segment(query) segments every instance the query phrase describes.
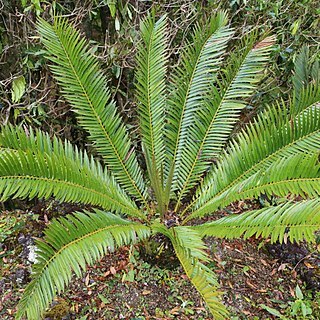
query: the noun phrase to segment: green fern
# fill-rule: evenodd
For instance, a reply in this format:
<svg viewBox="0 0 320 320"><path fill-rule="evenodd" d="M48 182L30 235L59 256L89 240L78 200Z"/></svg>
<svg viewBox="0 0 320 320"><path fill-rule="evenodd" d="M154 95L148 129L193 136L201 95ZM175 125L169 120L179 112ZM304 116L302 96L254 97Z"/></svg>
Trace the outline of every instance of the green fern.
<svg viewBox="0 0 320 320"><path fill-rule="evenodd" d="M78 202L99 206L105 209L145 219L144 214L137 208L135 204L124 192L110 175L96 162L83 151L79 151L68 143L64 144L56 138L51 142L48 136L39 131L34 134L31 128L28 136L23 130L7 127L2 130L0 137L0 150L1 155L0 162L1 173L0 180L0 200L4 201L10 197L17 198L32 198L37 197L47 199L52 196L61 201Z"/></svg>
<svg viewBox="0 0 320 320"><path fill-rule="evenodd" d="M318 155L309 156L302 153L298 153L287 157L278 158L270 163L268 167L261 168L247 178L242 180L234 185L212 197L206 204L195 210L186 220L189 220L195 216L200 217L221 208L225 207L231 203L243 199L250 199L257 198L262 194L269 196L277 196L284 197L288 195L295 196L301 195L303 197L316 197L320 195L320 171Z"/></svg>
<svg viewBox="0 0 320 320"><path fill-rule="evenodd" d="M140 120L141 137L145 155L148 174L158 202L160 211L162 214L166 208L162 205L163 193L163 171L165 163L165 154L164 133L166 101L166 86L165 81L167 61L168 55L166 45L166 21L164 17L156 22L150 16L141 23L141 31L142 41L139 45L137 59L136 85L139 103L139 107L138 111Z"/></svg>
<svg viewBox="0 0 320 320"><path fill-rule="evenodd" d="M251 211L238 215L234 215L223 218L213 222L204 224L195 228L204 236L212 236L226 238L230 239L234 238L238 238L243 235L244 240L254 235L264 237L271 237L271 242L281 241L282 242L289 240L293 242L296 241L306 240L311 242L315 241L314 231L319 230L320 216L320 202L318 197L317 199L302 201L298 203L287 202L277 206L264 208L259 210Z"/></svg>
<svg viewBox="0 0 320 320"><path fill-rule="evenodd" d="M286 110L280 109L276 106L266 111L252 124L246 127L243 131L239 133L236 139L230 143L223 155L217 167L212 170L206 177L196 192L194 199L185 211L192 206L196 209L187 220L194 218L202 214L201 210L206 206L208 201L220 196L229 189L243 182L252 175L260 171L266 170L271 164L280 159L285 158L297 153L318 154L320 146L320 105L318 101L300 112L292 119L286 112Z"/></svg>
<svg viewBox="0 0 320 320"><path fill-rule="evenodd" d="M247 34L235 50L225 50L233 34L224 12L219 12L208 20L195 25L190 38L184 46L178 66L168 75L167 68L170 58L168 48L169 38L165 16L157 20L151 15L141 22L141 40L137 46L136 93L142 150L145 161L146 173L140 168L134 145L139 145L140 141L133 143L111 97L106 78L99 68L99 63L78 31L62 18L55 18L52 25L40 19L38 23L38 30L51 64L51 69L61 88L61 92L77 114L79 124L89 132L89 139L104 164L71 144L37 130L8 126L2 127L0 135L0 201L10 198L54 198L60 201L88 204L101 208L90 212L79 212L54 220L46 230L44 238L37 242L38 255L31 281L19 304L16 318L40 319L54 297L66 288L73 274L80 276L86 268L117 247L148 239L151 235L161 233L170 240L185 272L201 295L215 319L225 319L228 313L221 301L215 274L207 265L210 260L202 237L211 236L227 238L258 236L271 237L271 241L314 241L314 232L320 228L319 202L320 184L320 90L319 61L310 57L306 47L297 57L292 81L293 89L287 100L281 99L268 106L249 124L235 134L234 129L246 104L255 93L267 65L274 41L272 36L259 38L256 33ZM190 220L211 214L235 201L256 198L262 195L277 197L279 205L229 216L201 225L186 225ZM177 223L169 229L168 222L174 214ZM190 190L196 190L190 198Z"/></svg>
<svg viewBox="0 0 320 320"><path fill-rule="evenodd" d="M139 224L124 220L117 216L102 211L96 210L95 212L91 212L78 213L56 220L47 228L43 241L38 241L37 245L39 249L37 258L38 262L35 266L32 281L28 286L20 303L17 318L21 318L25 313L28 319L39 319L43 311L48 307L54 296L64 290L71 280L73 272L79 277L86 269L86 265L91 265L100 259L109 251L113 251L117 247L133 243L147 238L150 234L150 228Z"/></svg>
<svg viewBox="0 0 320 320"><path fill-rule="evenodd" d="M210 260L203 250L206 248L199 234L193 229L186 227L175 227L169 231L168 237L171 239L175 252L192 284L195 286L205 301L210 311L215 318L216 319L225 319L228 314L224 306L220 301L221 292L217 291L218 283L212 270L205 266L201 261L209 262Z"/></svg>
<svg viewBox="0 0 320 320"><path fill-rule="evenodd" d="M189 172L187 165L191 160L189 153L194 151L187 149L193 146L196 142L191 132L192 124L201 120L201 114L205 109L206 96L209 95L210 85L216 81L218 72L228 41L234 32L227 25L227 18L225 13L221 12L217 16L212 18L206 25L199 24L195 26L191 41L187 44L182 56L181 66L177 68L172 76L173 84L171 89L172 93L168 98L168 118L166 130L167 146L170 167L166 184L167 193L180 189Z"/></svg>
<svg viewBox="0 0 320 320"><path fill-rule="evenodd" d="M94 56L89 51L84 39L80 39L80 34L68 26L67 21L57 18L52 26L43 20L39 20L38 29L41 36L41 40L50 53L49 58L54 64L51 68L62 88L62 92L73 107L78 116L79 122L90 134L90 138L99 152L104 157L107 167L111 170L118 181L128 192L147 205L146 200L146 190L141 171L138 165L135 152L131 152L132 146L124 125L111 98L110 92L106 85L108 81L99 69L98 63Z"/></svg>
<svg viewBox="0 0 320 320"><path fill-rule="evenodd" d="M177 211L180 202L185 193L193 187L210 165L210 160L214 157L219 157L222 148L226 143L233 128L240 115L241 110L247 105L245 99L251 96L256 88L256 84L259 80L265 64L268 60L271 47L269 43L273 43L273 38L267 38L255 45L255 37L250 36L244 43L245 50L240 54L233 54L228 61L229 68L220 75L221 79L217 83L217 87L222 88L219 92L215 87L211 88L211 95L208 96L208 100L204 106L199 112L199 117L194 118L195 125L191 125L189 131L189 141L195 141L185 146L184 153L182 157L183 162L190 165L183 165L187 175L184 179L179 195L176 207Z"/></svg>

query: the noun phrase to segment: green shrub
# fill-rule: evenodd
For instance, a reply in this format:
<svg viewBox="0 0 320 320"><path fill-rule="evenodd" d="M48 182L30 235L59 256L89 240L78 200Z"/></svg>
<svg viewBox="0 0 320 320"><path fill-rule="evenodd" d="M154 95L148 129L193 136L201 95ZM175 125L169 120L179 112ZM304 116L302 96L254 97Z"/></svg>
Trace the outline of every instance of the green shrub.
<svg viewBox="0 0 320 320"><path fill-rule="evenodd" d="M20 301L17 318L39 319L54 297L65 289L74 273L79 277L86 268L117 247L138 242L159 233L170 240L176 255L190 280L200 293L215 319L224 319L228 313L219 298L218 285L215 275L205 264L210 261L203 238L209 236L228 238L257 236L270 237L272 241L301 240L315 241L313 233L320 225L319 176L320 94L317 62L308 68L301 62L308 54L307 49L297 59L294 87L289 104L280 99L260 113L255 120L235 135L234 128L263 75L275 40L270 36L259 40L254 32L247 34L238 46L227 54L225 50L233 34L224 12L219 12L207 21L195 25L190 39L180 56L180 64L167 75L169 37L164 16L157 21L149 15L141 24L141 38L136 59L135 94L138 103L139 135L141 140L132 142L127 127L119 115L107 85L107 79L99 69L99 63L77 31L63 19L57 17L52 25L40 19L38 23L38 30L52 64L51 69L61 88L62 93L72 106L82 127L88 131L90 140L103 161L103 165L85 152L57 138L51 139L42 131L9 126L3 127L0 136L0 191L2 202L10 197L29 198L47 198L54 196L57 200L89 204L100 209L75 213L55 220L46 229L44 239L37 242L38 260L34 267L33 278ZM197 225L189 225L191 221L211 214L237 200L255 198L262 194L282 197L275 206L255 210ZM147 168L144 173L139 161Z"/></svg>

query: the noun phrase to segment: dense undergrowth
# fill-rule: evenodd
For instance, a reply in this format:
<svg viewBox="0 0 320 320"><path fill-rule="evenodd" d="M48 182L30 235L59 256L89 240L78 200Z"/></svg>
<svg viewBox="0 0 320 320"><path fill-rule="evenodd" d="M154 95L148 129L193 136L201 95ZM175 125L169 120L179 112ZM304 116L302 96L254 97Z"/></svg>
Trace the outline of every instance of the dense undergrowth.
<svg viewBox="0 0 320 320"><path fill-rule="evenodd" d="M138 36L140 18L153 9L158 15L169 14L170 32L174 37L171 44L173 68L186 36L185 30L201 17L211 15L217 8L226 10L231 20L232 27L236 28L239 36L245 32L258 28L261 35L267 31L277 35L277 45L272 57L273 65L269 70L270 74L264 81L264 87L252 103L251 107L243 118L245 122L255 113L251 112L259 106L261 101L270 101L286 93L291 84L289 80L293 69L293 59L300 48L305 44L315 49L319 43L319 31L320 22L318 0L286 0L266 1L262 0L206 1L187 1L181 0L173 2L165 1L55 1L51 4L45 1L35 0L3 0L1 5L0 18L0 118L2 123L24 123L43 128L47 131L65 137L83 146L85 139L85 134L76 124L74 117L60 95L56 84L51 75L44 58L44 52L38 40L34 25L37 15L46 18L55 12L64 14L74 21L91 42L93 49L100 59L105 72L111 80L112 89L123 116L135 127L132 88L134 58Z"/></svg>

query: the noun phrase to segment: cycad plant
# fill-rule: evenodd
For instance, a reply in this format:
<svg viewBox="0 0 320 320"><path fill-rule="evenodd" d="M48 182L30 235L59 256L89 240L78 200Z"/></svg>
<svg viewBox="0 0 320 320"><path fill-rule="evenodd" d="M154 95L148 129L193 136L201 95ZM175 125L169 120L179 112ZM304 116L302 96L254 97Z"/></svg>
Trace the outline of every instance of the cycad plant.
<svg viewBox="0 0 320 320"><path fill-rule="evenodd" d="M274 41L271 36L258 40L255 33L248 34L235 49L228 49L228 44L233 35L224 12L219 12L208 21L195 25L189 40L183 48L177 65L167 72L169 63L168 38L165 16L158 20L149 15L141 24L141 40L137 48L135 83L141 141L132 142L126 126L118 113L107 85L107 79L99 69L99 63L80 34L62 18L55 18L52 25L39 19L38 30L52 65L51 69L61 88L62 93L72 106L82 127L88 131L90 140L100 156L100 162L71 144L49 136L41 131L8 126L2 128L0 138L0 185L1 201L11 198L54 198L60 201L90 204L96 210L79 212L59 218L50 223L42 240L37 241L38 254L32 277L18 306L17 318L39 319L54 297L65 289L74 273L79 277L87 266L95 263L107 252L123 245L134 244L159 233L171 242L175 253L189 279L197 289L215 318L222 319L227 318L227 311L219 299L218 285L213 272L205 265L210 261L203 238L209 236L229 238L258 236L271 237L272 241L298 240L305 239L313 242L313 233L320 227L319 170L320 105L319 66L315 62L311 67L302 61L308 54L307 49L299 56L294 77L294 91L288 99L278 101L267 107L244 129L234 130L242 111L247 105L264 73ZM237 200L257 198L262 194L279 198L274 206L229 216L201 224L191 221L209 215ZM145 173L140 164L144 164Z"/></svg>

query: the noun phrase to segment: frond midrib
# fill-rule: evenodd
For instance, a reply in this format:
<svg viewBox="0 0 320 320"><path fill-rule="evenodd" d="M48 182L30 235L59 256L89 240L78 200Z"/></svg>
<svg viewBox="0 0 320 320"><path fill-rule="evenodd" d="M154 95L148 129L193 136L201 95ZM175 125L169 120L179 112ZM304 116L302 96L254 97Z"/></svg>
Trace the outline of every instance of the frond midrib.
<svg viewBox="0 0 320 320"><path fill-rule="evenodd" d="M314 228L320 226L320 223L310 224L292 224L286 223L282 225L273 225L263 226L263 228L282 229L285 227L292 228L298 228L305 227ZM211 225L214 226L219 226L219 228L233 229L246 228L246 231L252 229L261 227L261 225L240 225L242 226L234 225Z"/></svg>
<svg viewBox="0 0 320 320"><path fill-rule="evenodd" d="M132 178L127 169L116 148L113 143L101 120L94 107L91 100L88 95L84 87L82 82L77 73L73 65L69 55L63 43L60 39L60 38L57 32L58 37L61 47L62 47L66 57L77 80L77 81L81 87L81 89L84 94L89 105L97 120L99 125L110 144L116 156L127 176L132 185L139 195L140 199L142 200L146 207L146 208L150 208L145 198L138 187L135 182Z"/></svg>
<svg viewBox="0 0 320 320"><path fill-rule="evenodd" d="M151 97L150 78L150 58L151 46L153 42L154 34L154 30L153 28L150 39L148 48L147 71L147 90L148 104L149 122L150 132L151 144L152 156L151 161L153 158L156 159L155 147L154 138L153 122L152 115L153 115L151 109Z"/></svg>
<svg viewBox="0 0 320 320"><path fill-rule="evenodd" d="M4 147L0 146L0 151L5 151L18 152L18 150L13 148L8 147Z"/></svg>
<svg viewBox="0 0 320 320"><path fill-rule="evenodd" d="M240 194L256 190L263 188L266 186L271 186L275 185L284 184L291 182L306 181L320 181L320 178L318 177L311 177L305 178L301 177L299 178L287 179L279 181L272 182L266 183L265 184L253 187L239 192L238 194Z"/></svg>

